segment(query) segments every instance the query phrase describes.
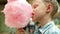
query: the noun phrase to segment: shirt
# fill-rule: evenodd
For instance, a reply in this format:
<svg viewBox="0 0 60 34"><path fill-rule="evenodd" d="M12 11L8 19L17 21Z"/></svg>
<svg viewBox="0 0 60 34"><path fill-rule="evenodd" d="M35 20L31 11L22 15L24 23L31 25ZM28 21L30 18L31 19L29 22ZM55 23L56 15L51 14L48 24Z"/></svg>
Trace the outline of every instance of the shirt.
<svg viewBox="0 0 60 34"><path fill-rule="evenodd" d="M41 28L37 29L34 33L35 34L39 34L39 32L37 31L39 31L43 34L60 34L60 32L59 28L56 27L54 23L54 21L52 21L48 23Z"/></svg>

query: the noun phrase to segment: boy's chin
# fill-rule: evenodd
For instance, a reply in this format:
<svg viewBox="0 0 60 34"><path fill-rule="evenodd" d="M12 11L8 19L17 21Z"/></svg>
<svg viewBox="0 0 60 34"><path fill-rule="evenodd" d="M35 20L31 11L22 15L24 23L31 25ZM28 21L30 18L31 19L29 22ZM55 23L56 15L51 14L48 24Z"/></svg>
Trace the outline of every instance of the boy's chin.
<svg viewBox="0 0 60 34"><path fill-rule="evenodd" d="M32 18L32 21L35 22L38 20L36 18Z"/></svg>
<svg viewBox="0 0 60 34"><path fill-rule="evenodd" d="M33 19L32 20L33 22L37 22L37 20Z"/></svg>

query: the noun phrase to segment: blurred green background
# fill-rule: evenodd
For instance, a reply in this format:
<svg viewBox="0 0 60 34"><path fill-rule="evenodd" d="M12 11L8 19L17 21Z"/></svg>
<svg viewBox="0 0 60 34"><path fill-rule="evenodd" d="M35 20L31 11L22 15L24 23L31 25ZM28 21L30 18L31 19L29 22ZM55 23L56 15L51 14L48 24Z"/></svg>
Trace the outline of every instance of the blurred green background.
<svg viewBox="0 0 60 34"><path fill-rule="evenodd" d="M5 5L0 5L0 31L1 33L4 32L8 32L8 27L6 27L5 22L4 24L5 20L4 14L5 13L1 12L3 10L4 6Z"/></svg>

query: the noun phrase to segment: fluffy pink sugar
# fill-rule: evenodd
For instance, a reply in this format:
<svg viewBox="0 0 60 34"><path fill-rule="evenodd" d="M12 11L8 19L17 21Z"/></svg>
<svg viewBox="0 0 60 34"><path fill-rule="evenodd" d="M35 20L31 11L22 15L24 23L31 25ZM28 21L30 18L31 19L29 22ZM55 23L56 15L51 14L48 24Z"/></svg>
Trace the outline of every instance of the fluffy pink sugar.
<svg viewBox="0 0 60 34"><path fill-rule="evenodd" d="M5 6L4 10L5 18L5 23L8 27L15 28L22 28L26 26L28 24L31 17L32 12L32 8L29 4L16 2L10 2L12 3L7 3Z"/></svg>
<svg viewBox="0 0 60 34"><path fill-rule="evenodd" d="M18 0L7 0L9 2L16 1Z"/></svg>

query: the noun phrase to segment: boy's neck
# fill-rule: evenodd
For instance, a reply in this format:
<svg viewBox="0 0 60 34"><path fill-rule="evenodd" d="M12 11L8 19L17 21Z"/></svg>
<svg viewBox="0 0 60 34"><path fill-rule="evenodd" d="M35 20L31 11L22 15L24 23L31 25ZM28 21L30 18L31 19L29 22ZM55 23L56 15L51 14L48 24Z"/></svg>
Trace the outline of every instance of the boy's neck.
<svg viewBox="0 0 60 34"><path fill-rule="evenodd" d="M40 26L42 27L46 24L50 22L52 19L49 17L45 17L41 19L40 19L39 23L40 21Z"/></svg>

